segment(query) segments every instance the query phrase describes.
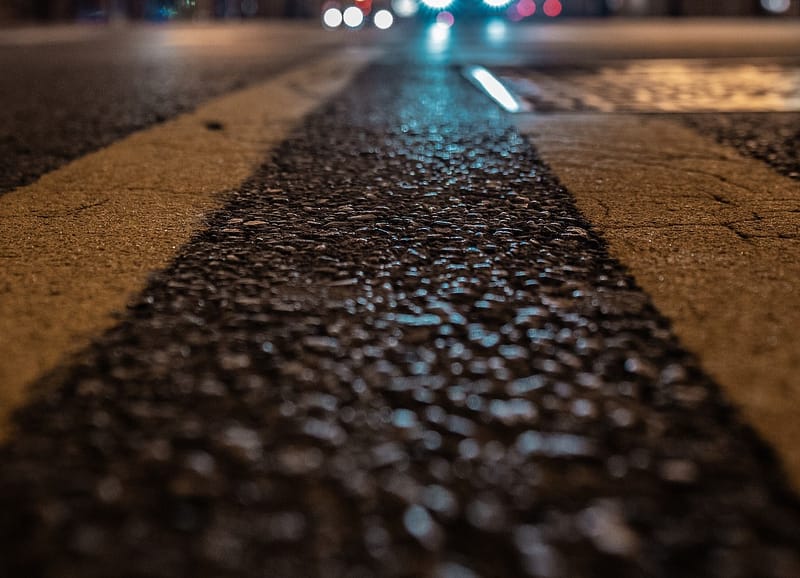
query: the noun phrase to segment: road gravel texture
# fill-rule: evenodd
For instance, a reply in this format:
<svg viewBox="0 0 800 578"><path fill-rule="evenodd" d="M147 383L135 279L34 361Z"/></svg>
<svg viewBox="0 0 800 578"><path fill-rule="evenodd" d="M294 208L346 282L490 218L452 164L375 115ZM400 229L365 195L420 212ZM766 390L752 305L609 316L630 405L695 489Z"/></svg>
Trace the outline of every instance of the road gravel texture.
<svg viewBox="0 0 800 578"><path fill-rule="evenodd" d="M765 162L778 172L793 179L800 180L800 113L730 113L725 115L715 114L698 114L681 116L683 122L702 133L712 136L720 143L735 148L739 153Z"/></svg>
<svg viewBox="0 0 800 578"><path fill-rule="evenodd" d="M312 577L427 576L442 578L509 577L794 577L800 575L800 512L769 452L739 420L654 308L573 205L571 198L502 114L449 67L374 65L329 106L310 117L163 272L158 273L124 318L76 363L39 384L40 396L17 416L18 434L0 453L0 575L35 577Z"/></svg>
<svg viewBox="0 0 800 578"><path fill-rule="evenodd" d="M656 60L623 60L613 63L530 67L496 67L496 71L512 89L541 113L580 112L603 112L663 114L666 119L676 118L689 126L746 156L765 162L782 174L800 180L800 112L796 112L798 99L798 86L792 79L797 75L798 63L793 60Z"/></svg>

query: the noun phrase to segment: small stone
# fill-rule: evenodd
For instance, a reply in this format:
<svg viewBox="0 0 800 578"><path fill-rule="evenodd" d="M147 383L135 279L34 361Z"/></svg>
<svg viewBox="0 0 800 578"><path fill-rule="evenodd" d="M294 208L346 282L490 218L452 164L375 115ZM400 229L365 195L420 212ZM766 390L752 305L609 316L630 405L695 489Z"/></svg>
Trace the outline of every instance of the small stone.
<svg viewBox="0 0 800 578"><path fill-rule="evenodd" d="M108 476L100 481L97 486L97 494L101 501L105 503L112 503L117 502L122 495L123 489L119 479L113 476Z"/></svg>
<svg viewBox="0 0 800 578"><path fill-rule="evenodd" d="M698 477L698 468L693 462L686 460L674 459L661 462L659 468L659 472L662 478L670 482L687 484L695 482Z"/></svg>
<svg viewBox="0 0 800 578"><path fill-rule="evenodd" d="M490 532L500 532L505 528L506 520L505 510L502 504L492 494L486 494L469 503L466 510L467 518L470 523L475 527L482 530Z"/></svg>
<svg viewBox="0 0 800 578"><path fill-rule="evenodd" d="M580 513L578 517L578 524L583 533L589 538L600 551L613 555L624 557L633 557L639 549L639 539L636 533L628 526L619 503L611 500L598 500L594 505Z"/></svg>
<svg viewBox="0 0 800 578"><path fill-rule="evenodd" d="M262 444L259 434L254 430L236 425L225 430L220 440L221 445L242 461L256 461L261 458L262 450Z"/></svg>
<svg viewBox="0 0 800 578"><path fill-rule="evenodd" d="M277 454L277 461L280 469L285 473L291 475L302 475L311 473L318 469L322 465L324 457L321 451L317 448L307 448L295 446L286 448Z"/></svg>
<svg viewBox="0 0 800 578"><path fill-rule="evenodd" d="M403 517L403 524L408 533L414 537L424 546L429 549L436 549L439 545L442 538L441 531L436 523L425 508L419 505L413 505L405 510Z"/></svg>
<svg viewBox="0 0 800 578"><path fill-rule="evenodd" d="M271 541L290 542L296 542L302 539L305 535L307 526L305 517L301 512L288 511L283 512L274 512L267 515L267 521L265 534L267 539Z"/></svg>

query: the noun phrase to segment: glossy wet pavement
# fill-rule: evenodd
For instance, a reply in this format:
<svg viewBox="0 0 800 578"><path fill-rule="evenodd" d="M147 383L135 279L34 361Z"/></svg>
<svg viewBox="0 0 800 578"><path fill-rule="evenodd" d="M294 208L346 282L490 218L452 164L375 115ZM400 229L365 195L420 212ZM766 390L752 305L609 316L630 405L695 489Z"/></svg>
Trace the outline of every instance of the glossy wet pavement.
<svg viewBox="0 0 800 578"><path fill-rule="evenodd" d="M341 38L322 34L312 26L285 22L260 24L147 26L58 26L0 30L0 67L8 80L4 83L0 111L0 194L35 181L41 175L133 133L186 112L208 99L255 83L302 63L323 50L333 50L342 43Z"/></svg>
<svg viewBox="0 0 800 578"><path fill-rule="evenodd" d="M565 66L561 64L509 66L493 66L492 70L527 108L541 114L582 112L655 115L676 119L747 156L763 161L785 176L800 179L800 86L800 64L795 58L767 59L741 58L694 59L676 58L644 60L630 59L591 61Z"/></svg>
<svg viewBox="0 0 800 578"><path fill-rule="evenodd" d="M737 418L621 266L609 257L602 242L509 121L451 68L374 65L340 98L310 118L150 286L117 326L86 353L84 361L45 380L40 398L19 414L17 435L0 453L0 574L14 576L344 576L486 576L800 576L800 513L768 451Z"/></svg>

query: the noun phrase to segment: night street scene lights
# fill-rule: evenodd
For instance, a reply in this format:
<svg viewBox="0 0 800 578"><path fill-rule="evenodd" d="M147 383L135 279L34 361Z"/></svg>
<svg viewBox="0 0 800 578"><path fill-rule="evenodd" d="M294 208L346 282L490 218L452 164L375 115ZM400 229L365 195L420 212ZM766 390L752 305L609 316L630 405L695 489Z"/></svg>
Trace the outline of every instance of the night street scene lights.
<svg viewBox="0 0 800 578"><path fill-rule="evenodd" d="M439 11L448 9L452 5L454 0L421 0L421 3L429 9Z"/></svg>
<svg viewBox="0 0 800 578"><path fill-rule="evenodd" d="M502 8L506 7L511 4L514 0L482 0L485 5L491 8Z"/></svg>

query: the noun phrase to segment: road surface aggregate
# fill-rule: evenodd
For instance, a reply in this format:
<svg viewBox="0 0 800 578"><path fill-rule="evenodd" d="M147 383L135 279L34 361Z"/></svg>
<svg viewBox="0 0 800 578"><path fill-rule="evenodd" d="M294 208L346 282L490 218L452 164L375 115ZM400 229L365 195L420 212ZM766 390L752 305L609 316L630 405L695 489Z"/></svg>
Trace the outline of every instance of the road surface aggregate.
<svg viewBox="0 0 800 578"><path fill-rule="evenodd" d="M792 81L800 67L795 60L754 61L746 59L678 60L657 60L625 60L569 66L557 65L530 67L496 67L496 71L508 86L539 113L596 112L663 114L666 119L677 119L722 144L736 149L740 154L765 162L781 174L800 180L800 115L796 104L800 96L797 83Z"/></svg>
<svg viewBox="0 0 800 578"><path fill-rule="evenodd" d="M719 143L735 148L739 153L765 162L781 174L796 180L800 180L800 113L742 113L686 115L681 118L685 123L702 133L711 136Z"/></svg>
<svg viewBox="0 0 800 578"><path fill-rule="evenodd" d="M38 396L16 418L17 434L0 452L0 575L31 577L437 577L800 577L800 511L771 454L737 416L623 267L609 256L604 243L511 121L450 67L374 64L337 98L307 119L163 272L158 272L119 322L76 361L37 385Z"/></svg>

